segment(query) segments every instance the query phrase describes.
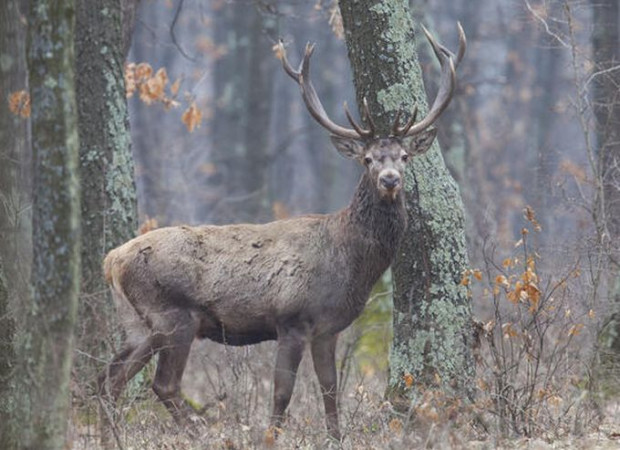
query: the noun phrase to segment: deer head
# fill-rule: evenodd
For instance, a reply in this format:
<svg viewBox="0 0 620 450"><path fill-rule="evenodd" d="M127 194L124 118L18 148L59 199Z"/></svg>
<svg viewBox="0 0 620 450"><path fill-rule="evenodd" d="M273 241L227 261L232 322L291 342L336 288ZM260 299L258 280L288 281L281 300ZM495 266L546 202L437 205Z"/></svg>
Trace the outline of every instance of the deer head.
<svg viewBox="0 0 620 450"><path fill-rule="evenodd" d="M314 44L306 44L305 54L298 70L294 70L288 61L283 43L278 43L284 71L299 85L304 102L309 112L317 122L331 133L331 141L342 156L359 161L366 168L367 174L373 182L381 197L385 199L395 200L402 187L405 166L411 157L425 153L434 141L438 130L432 126L449 104L453 96L456 82L456 68L464 55L466 47L466 40L464 32L459 22L458 26L459 38L459 49L456 56L434 39L425 27L422 28L441 66L441 74L438 93L425 118L416 123L418 107L414 108L413 112L405 124L401 125L402 111L398 111L388 136L378 136L366 99L363 100L363 115L368 126L366 129L355 121L345 102L344 107L346 116L352 128L343 127L332 121L327 115L310 79L310 58L314 50Z"/></svg>

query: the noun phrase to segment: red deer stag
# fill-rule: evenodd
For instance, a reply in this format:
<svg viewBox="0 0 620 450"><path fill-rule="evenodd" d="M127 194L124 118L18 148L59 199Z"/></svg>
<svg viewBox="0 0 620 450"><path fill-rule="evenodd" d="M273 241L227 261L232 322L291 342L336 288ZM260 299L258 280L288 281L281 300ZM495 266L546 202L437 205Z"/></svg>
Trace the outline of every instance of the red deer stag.
<svg viewBox="0 0 620 450"><path fill-rule="evenodd" d="M405 166L410 157L426 152L435 138L436 129L431 127L450 102L456 82L455 69L466 50L465 36L459 24L459 51L456 57L424 31L441 65L441 76L437 96L425 118L416 123L417 108L403 126L397 114L389 136L378 136L366 102L363 110L368 126L367 130L354 121L345 104L345 111L352 128L342 127L328 118L310 80L309 63L314 46L308 45L298 72L291 67L281 46L283 68L299 85L303 100L314 119L331 133L331 141L343 156L359 161L365 168L349 206L334 214L310 215L267 223L218 226L181 226L158 229L138 237L111 251L104 260L105 275L124 316L130 311L135 318L128 326L128 342L99 377L100 393L114 402L130 379L136 375L155 354L160 353L152 388L178 424L186 424L192 410L180 396L180 384L192 342L196 338L206 338L228 345L240 346L277 339L272 425L279 427L291 397L298 368L305 346L309 344L324 403L328 434L335 439L340 440L336 397L337 387L335 352L338 333L348 327L363 309L374 284L390 265L406 228L406 215L402 189Z"/></svg>

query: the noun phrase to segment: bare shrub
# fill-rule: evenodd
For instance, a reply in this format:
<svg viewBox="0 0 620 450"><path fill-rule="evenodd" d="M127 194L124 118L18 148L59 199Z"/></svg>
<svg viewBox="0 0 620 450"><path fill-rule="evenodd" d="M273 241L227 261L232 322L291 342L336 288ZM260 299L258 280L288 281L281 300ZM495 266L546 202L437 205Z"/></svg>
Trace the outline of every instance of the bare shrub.
<svg viewBox="0 0 620 450"><path fill-rule="evenodd" d="M587 355L591 352L592 344L584 330L596 328L594 311L586 309L578 297L583 291L580 286L582 276L577 262L567 263L558 269L561 274L540 273L536 263L545 256L538 253L531 236L542 231L530 207L524 209L526 224L521 231L521 236L514 246L514 254L498 262L495 248L485 248L485 271L468 271L464 278L464 284L482 281L481 304L487 306L483 321L477 324L479 347L476 354L479 370L477 381L479 394L476 404L478 411L491 432L505 436L542 436L555 438L571 433L581 433L593 418L593 409L584 407L589 404Z"/></svg>

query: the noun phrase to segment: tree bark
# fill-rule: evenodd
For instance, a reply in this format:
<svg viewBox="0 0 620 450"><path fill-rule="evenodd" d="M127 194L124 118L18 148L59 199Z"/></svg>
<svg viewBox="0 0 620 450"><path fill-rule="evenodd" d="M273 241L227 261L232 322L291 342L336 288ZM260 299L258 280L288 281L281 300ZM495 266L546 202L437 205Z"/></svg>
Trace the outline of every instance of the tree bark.
<svg viewBox="0 0 620 450"><path fill-rule="evenodd" d="M76 51L78 118L80 149L82 244L82 280L78 335L78 345L84 354L90 355L95 359L80 362L78 366L82 375L89 377L93 375L91 370L81 371L101 358L106 359L106 347L102 345L103 337L112 335L115 323L115 313L101 269L102 260L108 251L133 237L137 228L137 212L133 162L123 68L127 43L131 39L123 31L123 9L137 1L105 0L77 2L76 41Z"/></svg>
<svg viewBox="0 0 620 450"><path fill-rule="evenodd" d="M437 144L432 150L412 163L407 173L405 188L409 223L407 232L393 267L394 277L394 340L390 356L389 396L394 401L405 399L407 408L417 391L404 382L411 374L421 388L438 385L448 392L461 397L470 395L474 368L471 347L471 305L460 281L468 263L465 242L463 208L457 185L447 170ZM427 109L419 64L415 47L413 25L407 1L398 0L362 0L355 2L340 1L349 55L353 69L358 105L367 97L379 134L388 135L397 110L412 111L415 103L423 114Z"/></svg>
<svg viewBox="0 0 620 450"><path fill-rule="evenodd" d="M28 181L30 174L29 166L30 158L28 132L28 118L12 112L8 106L11 94L28 90L25 48L26 40L26 29L20 9L21 1L11 0L0 4L0 92L2 96L0 100L0 162L0 255L12 263L5 266L7 287L10 297L16 294L23 295L29 282L28 269L31 259L28 233L30 229L30 197Z"/></svg>
<svg viewBox="0 0 620 450"><path fill-rule="evenodd" d="M26 60L26 26L22 15L23 1L10 0L0 3L0 94L0 180L0 448L16 448L20 432L20 425L16 419L14 381L16 361L17 324L23 324L24 310L29 301L30 267L32 260L31 246L29 177L30 147L28 121L26 115L15 114L8 108L10 96L14 93L28 90Z"/></svg>
<svg viewBox="0 0 620 450"><path fill-rule="evenodd" d="M593 57L595 62L594 71L601 73L593 79L592 100L596 124L597 147L599 164L599 175L602 181L602 203L605 233L609 241L610 273L609 309L598 339L597 375L600 386L604 391L618 391L617 381L620 368L620 262L620 196L620 93L618 89L620 82L620 70L613 70L620 62L620 30L619 26L620 14L620 7L615 0L592 1L593 23L592 43Z"/></svg>
<svg viewBox="0 0 620 450"><path fill-rule="evenodd" d="M74 27L75 9L73 0L32 0L29 21L29 39L28 58L32 117L34 169L33 236L34 257L32 274L33 296L29 309L20 356L23 360L19 380L22 390L19 399L26 414L21 420L21 448L65 448L65 436L69 406L69 382L73 350L73 330L77 313L80 273L80 235L79 208L77 108L75 98L74 67Z"/></svg>
<svg viewBox="0 0 620 450"><path fill-rule="evenodd" d="M13 412L10 405L13 392L11 388L11 379L15 362L14 342L15 328L15 323L10 313L8 289L5 276L5 272L2 260L2 256L0 254L0 448L11 448L15 446L15 436L18 434L13 431Z"/></svg>

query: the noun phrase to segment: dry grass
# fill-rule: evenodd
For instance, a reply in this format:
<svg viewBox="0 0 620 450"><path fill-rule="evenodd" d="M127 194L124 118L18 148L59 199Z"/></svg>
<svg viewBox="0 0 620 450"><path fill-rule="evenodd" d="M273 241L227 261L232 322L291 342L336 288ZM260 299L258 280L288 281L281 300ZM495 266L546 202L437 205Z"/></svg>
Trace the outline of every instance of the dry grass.
<svg viewBox="0 0 620 450"><path fill-rule="evenodd" d="M273 370L276 346L274 342L246 347L227 347L207 341L195 342L183 381L183 390L188 400L200 411L204 420L193 435L178 428L147 385L153 375L154 363L145 369L142 384L134 383L120 402L115 427L122 449L237 449L271 448L286 449L376 449L461 448L472 449L521 448L536 449L561 448L620 449L620 404L594 396L588 389L591 385L590 371L598 317L604 314L583 301L589 288L577 264L564 264L551 270L538 269L539 254L529 241L525 227L518 245L510 245L512 253L499 258L492 252L487 257L484 270L472 270L465 274L463 283L470 287L480 325L480 343L476 350L477 369L476 384L477 396L474 404L466 404L429 388L418 392L418 401L410 414L398 414L384 398L387 381L385 353L391 334L389 327L391 314L374 303L367 309L375 316L365 317L341 335L339 346L341 444L330 442L326 437L322 400L309 355L305 355L299 370L285 428L276 440L268 428L273 386ZM87 394L93 390L84 383L76 383L73 388L75 403L70 430L73 449L100 449L96 410L97 401ZM381 298L389 304L384 287L376 292L374 302ZM536 234L537 223L533 216L527 218L527 226Z"/></svg>
<svg viewBox="0 0 620 450"><path fill-rule="evenodd" d="M203 414L206 423L199 425L196 437L178 429L150 389L140 389L125 396L119 407L122 417L115 423L123 449L252 449L256 448L303 449L341 448L358 449L471 448L475 449L516 448L589 448L610 449L620 447L619 404L610 404L604 412L604 421L585 430L579 436L569 433L559 436L543 432L529 438L500 438L482 427L477 419L488 412L473 407L459 411L457 416L439 413L432 415L419 414L415 419L395 414L384 400L386 372L359 369L356 360L349 360L349 375L341 393L341 426L344 438L340 447L327 440L323 419L322 402L309 355L305 355L301 365L285 429L275 442L267 430L272 391L272 374L275 351L274 342L243 348L232 348L206 342L195 342L183 383L184 393L193 403L206 407ZM88 415L76 407L71 423L72 448L93 449L100 448L99 437L93 414ZM341 353L354 336L355 332L347 332L341 340Z"/></svg>

